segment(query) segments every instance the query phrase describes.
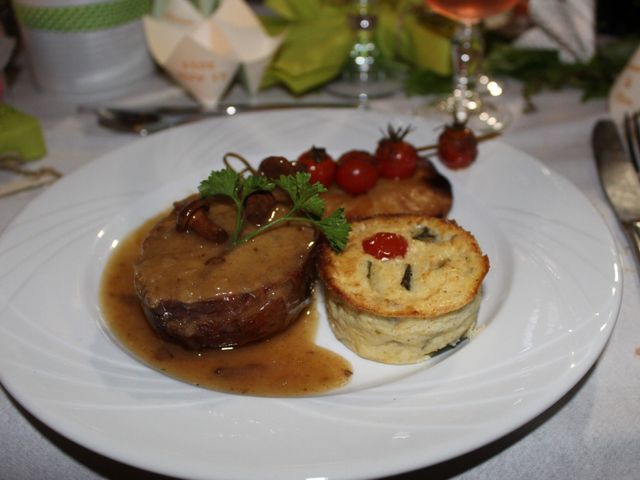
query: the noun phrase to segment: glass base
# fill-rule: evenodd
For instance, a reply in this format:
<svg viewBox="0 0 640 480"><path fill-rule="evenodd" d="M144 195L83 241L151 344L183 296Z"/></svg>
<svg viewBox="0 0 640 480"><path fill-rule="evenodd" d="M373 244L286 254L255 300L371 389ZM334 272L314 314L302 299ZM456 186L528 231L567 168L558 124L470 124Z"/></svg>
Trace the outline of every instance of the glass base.
<svg viewBox="0 0 640 480"><path fill-rule="evenodd" d="M357 99L362 102L369 99L382 98L393 94L399 91L402 87L402 82L395 78L385 75L374 75L362 73L358 74L343 74L340 79L327 85L326 91L337 96L348 98Z"/></svg>
<svg viewBox="0 0 640 480"><path fill-rule="evenodd" d="M489 100L483 98L473 92L467 92L467 97L463 102L468 115L467 125L475 132L480 134L484 133L497 132L503 131L510 123L512 119L511 113L495 105ZM416 112L419 115L430 116L442 119L443 124L449 124L453 122L455 105L454 94L439 98L418 108Z"/></svg>

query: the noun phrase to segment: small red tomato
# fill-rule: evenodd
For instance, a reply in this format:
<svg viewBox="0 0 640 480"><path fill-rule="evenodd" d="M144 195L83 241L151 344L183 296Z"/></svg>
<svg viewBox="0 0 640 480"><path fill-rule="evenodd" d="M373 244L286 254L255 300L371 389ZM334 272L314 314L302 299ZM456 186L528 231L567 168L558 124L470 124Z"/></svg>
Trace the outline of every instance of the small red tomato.
<svg viewBox="0 0 640 480"><path fill-rule="evenodd" d="M334 180L337 166L332 157L328 155L325 149L313 146L311 149L303 153L298 157L297 164L304 166L306 172L311 175L310 182L311 184L319 182L329 189Z"/></svg>
<svg viewBox="0 0 640 480"><path fill-rule="evenodd" d="M368 152L364 150L349 150L341 155L338 159L338 166L348 161L356 159L364 161L371 163L375 165L376 163L375 157Z"/></svg>
<svg viewBox="0 0 640 480"><path fill-rule="evenodd" d="M369 153L364 151L352 150L342 155L339 160L335 180L337 185L346 192L354 195L366 193L376 185L379 175L374 159Z"/></svg>
<svg viewBox="0 0 640 480"><path fill-rule="evenodd" d="M410 177L415 173L419 158L418 153L413 145L403 139L411 131L411 127L401 128L394 128L389 124L386 135L379 142L376 150L375 157L378 163L381 176L387 178L401 179Z"/></svg>
<svg viewBox="0 0 640 480"><path fill-rule="evenodd" d="M460 123L455 123L452 125L448 125L440 135L438 141L438 155L441 161L450 169L459 169L467 167L476 159L478 152L476 136L471 129Z"/></svg>
<svg viewBox="0 0 640 480"><path fill-rule="evenodd" d="M394 233L386 232L379 232L374 235L363 240L362 243L363 250L377 259L390 259L400 257L404 257L408 248L408 241L402 236Z"/></svg>

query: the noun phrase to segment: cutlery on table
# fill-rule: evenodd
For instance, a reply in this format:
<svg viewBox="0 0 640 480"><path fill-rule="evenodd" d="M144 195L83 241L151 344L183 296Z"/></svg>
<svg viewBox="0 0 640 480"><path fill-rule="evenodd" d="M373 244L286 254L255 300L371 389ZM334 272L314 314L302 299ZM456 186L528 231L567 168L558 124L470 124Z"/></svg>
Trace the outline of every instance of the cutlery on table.
<svg viewBox="0 0 640 480"><path fill-rule="evenodd" d="M81 111L90 111L96 114L100 125L114 130L136 134L144 136L175 126L181 125L210 117L216 117L233 116L240 113L273 110L314 108L361 108L362 104L341 102L295 103L291 103L239 104L225 104L213 109L204 109L198 106L163 106L146 108L94 107L81 107Z"/></svg>
<svg viewBox="0 0 640 480"><path fill-rule="evenodd" d="M629 155L625 149L617 128L614 122L610 120L601 120L595 125L592 135L592 145L601 182L607 196L619 221L628 237L636 258L640 265L640 180L636 169Z"/></svg>

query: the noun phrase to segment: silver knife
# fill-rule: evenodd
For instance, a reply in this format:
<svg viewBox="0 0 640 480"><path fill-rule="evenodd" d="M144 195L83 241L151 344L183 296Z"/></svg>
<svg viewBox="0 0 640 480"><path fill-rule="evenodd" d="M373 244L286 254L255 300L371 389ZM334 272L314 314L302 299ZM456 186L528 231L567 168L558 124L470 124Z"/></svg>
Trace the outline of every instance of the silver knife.
<svg viewBox="0 0 640 480"><path fill-rule="evenodd" d="M244 104L224 104L214 109L204 109L199 106L163 106L137 109L114 107L81 107L81 111L90 111L96 114L100 125L109 128L120 131L138 134L144 136L169 128L209 117L222 116L232 116L240 113L270 110L297 109L306 108L362 108L362 104L343 102L319 102L315 103L303 102L288 102L284 103Z"/></svg>
<svg viewBox="0 0 640 480"><path fill-rule="evenodd" d="M155 113L161 115L192 115L215 116L229 116L245 112L250 112L270 110L279 110L309 108L355 108L361 106L361 103L340 101L342 102L293 102L251 103L223 103L212 109L208 109L197 105L179 106L159 106L147 111L147 113Z"/></svg>
<svg viewBox="0 0 640 480"><path fill-rule="evenodd" d="M592 145L601 182L607 196L619 221L623 227L628 237L637 260L640 266L640 180L631 160L623 145L615 123L610 120L601 120L595 125L592 135Z"/></svg>

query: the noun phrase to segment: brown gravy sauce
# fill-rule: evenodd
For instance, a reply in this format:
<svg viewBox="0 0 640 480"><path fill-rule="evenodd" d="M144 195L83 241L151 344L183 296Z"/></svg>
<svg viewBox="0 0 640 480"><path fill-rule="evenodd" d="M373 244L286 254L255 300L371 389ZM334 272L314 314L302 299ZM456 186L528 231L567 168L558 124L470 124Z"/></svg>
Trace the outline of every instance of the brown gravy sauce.
<svg viewBox="0 0 640 480"><path fill-rule="evenodd" d="M147 322L135 291L133 280L133 265L137 261L143 239L156 222L163 217L159 216L149 220L122 240L112 253L102 277L100 293L101 310L111 331L124 347L144 363L174 378L200 387L239 394L263 396L302 396L316 394L335 389L347 384L352 374L352 366L340 356L315 344L314 340L318 323L317 309L314 303L293 325L283 332L260 342L235 349L221 350L191 351L159 337Z"/></svg>

